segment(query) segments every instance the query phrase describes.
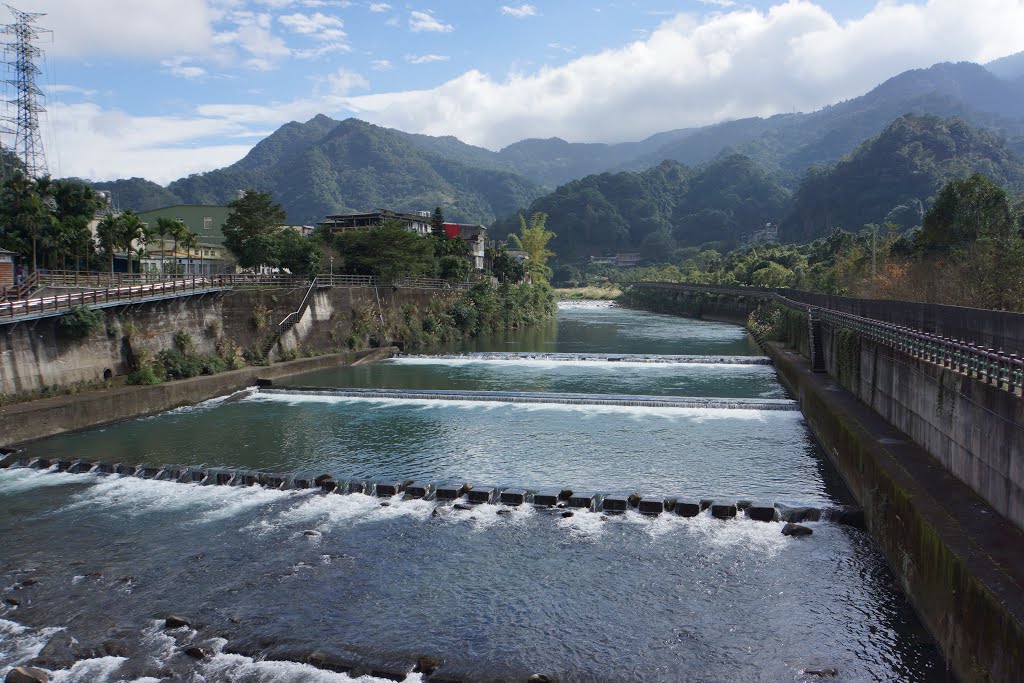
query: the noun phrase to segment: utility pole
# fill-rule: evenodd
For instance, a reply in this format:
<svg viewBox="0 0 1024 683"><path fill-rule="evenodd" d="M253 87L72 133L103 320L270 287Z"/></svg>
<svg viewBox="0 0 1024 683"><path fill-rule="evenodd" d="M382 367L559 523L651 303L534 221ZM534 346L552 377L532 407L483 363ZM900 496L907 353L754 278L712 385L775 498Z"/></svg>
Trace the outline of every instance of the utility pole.
<svg viewBox="0 0 1024 683"><path fill-rule="evenodd" d="M23 12L7 4L16 21L0 27L0 34L11 37L3 44L6 75L4 80L6 95L6 110L0 120L0 132L13 137L13 144L7 152L12 152L20 160L26 175L31 179L47 174L45 154L39 128L39 114L46 111L40 102L44 95L36 83L36 77L42 73L36 62L42 57L43 51L35 43L41 34L49 32L36 26L35 22L45 14ZM10 169L4 168L5 175Z"/></svg>

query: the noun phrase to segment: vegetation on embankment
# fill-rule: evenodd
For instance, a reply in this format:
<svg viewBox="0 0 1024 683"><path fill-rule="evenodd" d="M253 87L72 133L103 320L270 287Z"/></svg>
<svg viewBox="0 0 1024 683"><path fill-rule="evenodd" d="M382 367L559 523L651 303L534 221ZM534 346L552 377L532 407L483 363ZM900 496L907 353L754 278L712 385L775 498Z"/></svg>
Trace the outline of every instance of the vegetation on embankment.
<svg viewBox="0 0 1024 683"><path fill-rule="evenodd" d="M594 286L562 288L554 288L554 293L559 300L614 300L622 296L623 292L620 288L612 285Z"/></svg>
<svg viewBox="0 0 1024 683"><path fill-rule="evenodd" d="M434 297L425 304L409 303L385 314L383 322L374 319L371 310L359 310L358 322L348 343L351 348L358 348L363 344L373 345L380 340L402 341L406 346L422 346L530 326L551 318L557 310L557 300L550 286L545 283L533 284L528 283L495 285L485 282L472 287L453 299Z"/></svg>
<svg viewBox="0 0 1024 683"><path fill-rule="evenodd" d="M715 319L745 324L750 314L759 304L760 298L708 292L676 291L652 288L628 287L617 301L620 306L668 314L700 318L709 317Z"/></svg>

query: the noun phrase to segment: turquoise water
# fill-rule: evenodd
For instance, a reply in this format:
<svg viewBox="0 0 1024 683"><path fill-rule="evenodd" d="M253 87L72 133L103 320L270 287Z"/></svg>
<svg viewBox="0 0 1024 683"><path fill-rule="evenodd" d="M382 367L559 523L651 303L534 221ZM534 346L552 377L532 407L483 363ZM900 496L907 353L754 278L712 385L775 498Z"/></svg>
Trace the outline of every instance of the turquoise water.
<svg viewBox="0 0 1024 683"><path fill-rule="evenodd" d="M351 681L324 666L422 681L411 667L424 654L442 662L437 676L450 680L522 680L539 671L566 681L805 681L809 667L835 667L843 680L949 680L943 664L866 531L826 521L809 523L815 534L802 540L781 536L781 522L586 512L486 504L463 510L438 501L173 483L136 478L12 469L0 471L0 584L22 604L0 606L0 675L65 633L87 646L72 669L49 662L62 681ZM167 462L352 478L454 481L538 489L551 487L779 502L827 507L851 501L798 412L370 399L248 393L165 414L33 443L26 455L159 464ZM769 365L620 365L583 362L459 361L423 351L417 357L293 378L298 385L690 395L748 398L785 396ZM741 327L590 306L560 310L557 326L446 348L443 352L498 351L760 355ZM184 614L197 628L166 634L158 620L168 613ZM212 655L199 662L181 654L186 645L202 645Z"/></svg>

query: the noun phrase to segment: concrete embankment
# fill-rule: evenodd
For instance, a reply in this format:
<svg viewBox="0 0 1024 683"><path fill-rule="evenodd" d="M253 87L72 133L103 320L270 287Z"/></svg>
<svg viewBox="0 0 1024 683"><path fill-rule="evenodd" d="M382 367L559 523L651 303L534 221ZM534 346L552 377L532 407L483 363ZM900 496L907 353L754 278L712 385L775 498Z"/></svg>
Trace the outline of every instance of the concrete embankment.
<svg viewBox="0 0 1024 683"><path fill-rule="evenodd" d="M274 379L306 372L389 357L398 351L394 346L366 351L327 355L264 366L247 367L238 370L149 386L128 386L85 392L81 394L43 399L0 407L0 447L8 447L45 437L158 413L222 396L255 385L258 378Z"/></svg>
<svg viewBox="0 0 1024 683"><path fill-rule="evenodd" d="M853 395L841 389L827 374L813 373L804 357L771 343L768 350L782 379L799 401L806 420L863 509L865 521L919 615L934 636L952 669L962 681L1015 681L1024 669L1024 534L942 466L933 457Z"/></svg>

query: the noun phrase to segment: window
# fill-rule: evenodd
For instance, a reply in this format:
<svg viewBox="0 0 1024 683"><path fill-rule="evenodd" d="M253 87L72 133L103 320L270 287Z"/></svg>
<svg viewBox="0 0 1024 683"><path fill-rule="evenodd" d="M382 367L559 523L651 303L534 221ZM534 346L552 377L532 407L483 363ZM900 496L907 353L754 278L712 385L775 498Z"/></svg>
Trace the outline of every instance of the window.
<svg viewBox="0 0 1024 683"><path fill-rule="evenodd" d="M212 229L212 217L204 216L203 219L203 229L208 231Z"/></svg>

